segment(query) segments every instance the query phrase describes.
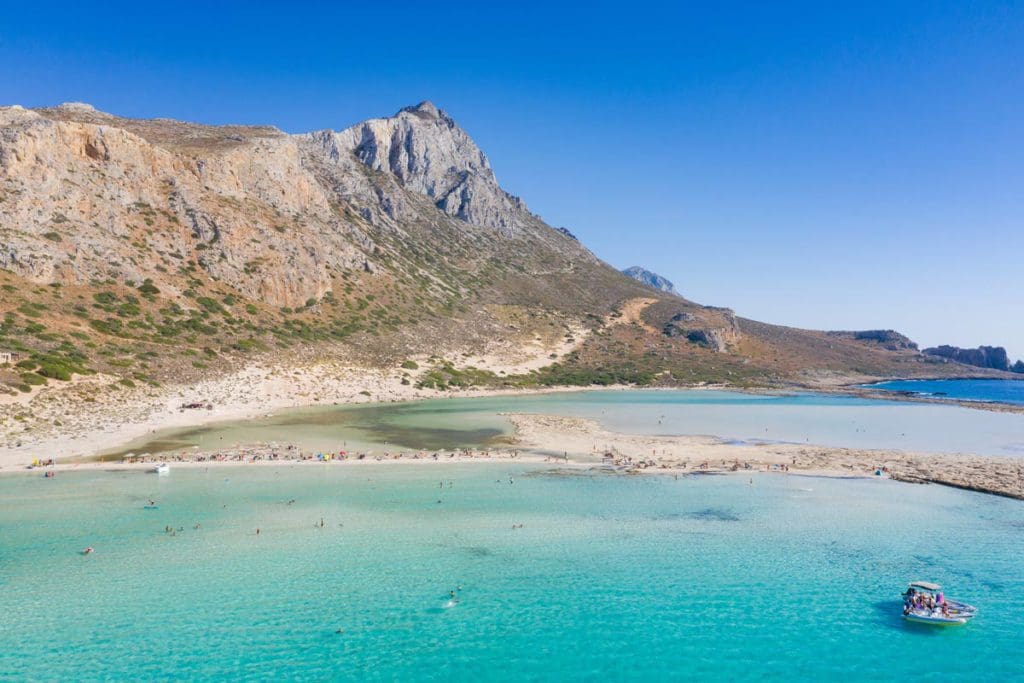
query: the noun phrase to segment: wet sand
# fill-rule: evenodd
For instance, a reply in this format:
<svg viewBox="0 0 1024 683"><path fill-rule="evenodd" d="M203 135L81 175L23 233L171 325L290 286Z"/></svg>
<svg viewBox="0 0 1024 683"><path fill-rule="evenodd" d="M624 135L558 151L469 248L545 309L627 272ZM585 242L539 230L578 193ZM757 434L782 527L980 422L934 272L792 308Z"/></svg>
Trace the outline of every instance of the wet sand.
<svg viewBox="0 0 1024 683"><path fill-rule="evenodd" d="M725 474L739 476L755 472L834 477L886 477L910 483L933 483L1024 500L1024 459L973 455L945 455L884 450L836 448L794 444L727 441L713 437L632 435L610 431L587 419L533 414L508 414L517 431L509 447L486 449L461 449L430 451L405 449L324 453L309 451L287 443L258 443L208 451L193 449L126 457L114 462L91 460L59 463L30 470L20 467L6 472L59 472L83 469L152 471L157 463L167 462L174 468L286 465L342 467L384 463L417 463L427 466L447 463L492 462L548 463L572 469L594 469L617 474Z"/></svg>
<svg viewBox="0 0 1024 683"><path fill-rule="evenodd" d="M797 444L725 441L714 437L633 435L609 431L588 419L541 415L509 414L516 427L517 445L524 449L561 455L571 461L601 462L633 472L666 471L693 473L738 473L764 470L831 476L885 476L905 482L935 483L1000 495L1024 500L1024 459L973 455L946 455L886 450L836 448Z"/></svg>

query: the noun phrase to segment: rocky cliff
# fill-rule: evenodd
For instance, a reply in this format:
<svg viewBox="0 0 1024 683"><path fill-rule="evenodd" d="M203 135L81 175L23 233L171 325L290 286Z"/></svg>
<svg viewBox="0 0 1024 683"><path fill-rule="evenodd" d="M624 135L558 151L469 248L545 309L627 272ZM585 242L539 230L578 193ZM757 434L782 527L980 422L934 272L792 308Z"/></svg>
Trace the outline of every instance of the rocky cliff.
<svg viewBox="0 0 1024 683"><path fill-rule="evenodd" d="M335 163L353 156L369 168L392 175L403 188L429 197L442 212L471 224L491 227L507 233L529 228L534 221L521 200L505 192L499 185L486 156L452 118L428 101L403 109L391 118L371 119L339 132L325 130L302 136Z"/></svg>
<svg viewBox="0 0 1024 683"><path fill-rule="evenodd" d="M1011 366L1006 350L1002 347L982 346L972 349L968 349L946 345L936 347L926 348L923 352L927 355L944 358L960 363L977 367L1006 371L1010 370Z"/></svg>
<svg viewBox="0 0 1024 683"><path fill-rule="evenodd" d="M464 233L487 227L497 235L523 238L547 261L553 253L567 260L597 262L578 243L547 227L498 185L486 157L453 120L428 102L385 119L374 119L339 132L325 131L292 137L270 127L210 127L164 120L140 121L121 119L78 104L34 111L13 107L0 109L0 219L4 238L0 266L36 282L85 283L105 279L141 281L148 278L169 291L179 290L174 274L188 264L250 296L275 305L295 307L332 289L332 272L371 267L387 249L376 232L408 240L410 225L452 218L465 225ZM420 196L441 211L431 216ZM485 234L480 241L493 245L494 240Z"/></svg>

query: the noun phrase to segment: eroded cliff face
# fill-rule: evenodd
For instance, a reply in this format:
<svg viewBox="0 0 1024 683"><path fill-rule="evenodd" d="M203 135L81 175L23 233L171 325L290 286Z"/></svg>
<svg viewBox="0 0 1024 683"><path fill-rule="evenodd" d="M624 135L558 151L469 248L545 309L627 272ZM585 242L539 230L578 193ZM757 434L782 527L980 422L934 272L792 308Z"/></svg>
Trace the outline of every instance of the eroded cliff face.
<svg viewBox="0 0 1024 683"><path fill-rule="evenodd" d="M696 307L674 314L662 327L663 334L671 338L683 338L690 342L720 353L726 352L732 349L740 342L742 335L736 316L731 309L717 307Z"/></svg>
<svg viewBox="0 0 1024 683"><path fill-rule="evenodd" d="M485 226L508 232L527 227L533 221L522 201L506 192L499 186L487 158L470 137L445 113L428 101L415 106L405 108L392 117L368 120L339 132L321 131L305 136L319 145L332 160L339 161L349 153L372 170L391 174L403 188L430 197L436 206L447 215L475 225Z"/></svg>
<svg viewBox="0 0 1024 683"><path fill-rule="evenodd" d="M118 118L79 103L35 111L12 107L0 109L0 266L39 283L78 283L151 280L165 293L185 287L181 278L202 275L235 287L241 294L279 306L296 306L330 291L333 273L358 268L377 270L381 229L399 241L416 242L407 231L415 224L481 233L479 248L484 253L501 238L520 237L562 260L597 262L585 249L545 225L500 188L485 156L453 120L428 102L383 119L374 119L342 131L290 136L270 127L206 126L159 119L143 121Z"/></svg>
<svg viewBox="0 0 1024 683"><path fill-rule="evenodd" d="M945 358L963 364L978 367L1006 371L1011 370L1011 364L1006 351L1004 347L980 346L976 348L963 348L947 345L943 345L936 347L924 349L924 353L930 356Z"/></svg>

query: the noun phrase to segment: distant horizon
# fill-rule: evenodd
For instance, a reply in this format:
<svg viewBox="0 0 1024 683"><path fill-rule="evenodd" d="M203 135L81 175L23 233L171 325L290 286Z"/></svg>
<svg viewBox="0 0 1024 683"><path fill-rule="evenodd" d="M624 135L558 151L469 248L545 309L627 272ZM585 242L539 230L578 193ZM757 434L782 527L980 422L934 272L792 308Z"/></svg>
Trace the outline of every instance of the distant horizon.
<svg viewBox="0 0 1024 683"><path fill-rule="evenodd" d="M1024 251L1024 23L1024 8L1006 3L868 3L854 7L733 5L698 9L651 2L626 13L598 2L584 14L565 7L525 4L517 15L468 3L452 9L445 31L427 40L421 28L437 18L426 6L396 3L405 20L380 32L344 30L344 40L333 39L332 29L373 25L376 13L366 6L320 8L314 24L302 9L275 12L273 22L226 4L201 8L207 23L190 22L189 2L173 15L127 2L106 4L102 22L83 4L57 2L45 22L36 21L31 7L13 6L5 14L17 31L0 36L3 98L29 108L79 101L121 117L165 117L211 124L274 125L287 132L339 129L428 99L449 113L489 157L500 183L552 226L568 228L600 258L620 269L636 264L668 278L688 300L731 307L744 317L809 329L895 329L924 347L946 344L963 347L1004 346L1012 360L1024 358L1024 276L1018 262Z"/></svg>

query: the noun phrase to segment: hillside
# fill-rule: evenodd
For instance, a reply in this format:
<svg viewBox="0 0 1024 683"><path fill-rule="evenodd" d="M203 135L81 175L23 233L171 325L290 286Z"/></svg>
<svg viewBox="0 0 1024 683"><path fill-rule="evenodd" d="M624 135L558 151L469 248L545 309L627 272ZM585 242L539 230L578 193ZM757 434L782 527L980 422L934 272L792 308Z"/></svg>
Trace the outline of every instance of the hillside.
<svg viewBox="0 0 1024 683"><path fill-rule="evenodd" d="M209 126L163 119L127 120L78 103L43 109L0 108L0 352L14 352L14 361L0 367L0 390L13 397L36 393L42 385L84 376L96 377L88 392L188 384L262 363L306 365L332 359L393 372L396 380L434 390L465 386L524 386L626 382L669 385L708 382L777 386L810 385L873 377L964 374L958 364L934 363L910 347L894 348L870 338L784 328L738 318L726 309L705 307L649 288L600 261L564 229L552 229L500 186L485 155L451 117L428 102L341 130L289 135L269 126ZM19 406L5 418L31 422L32 411Z"/></svg>

